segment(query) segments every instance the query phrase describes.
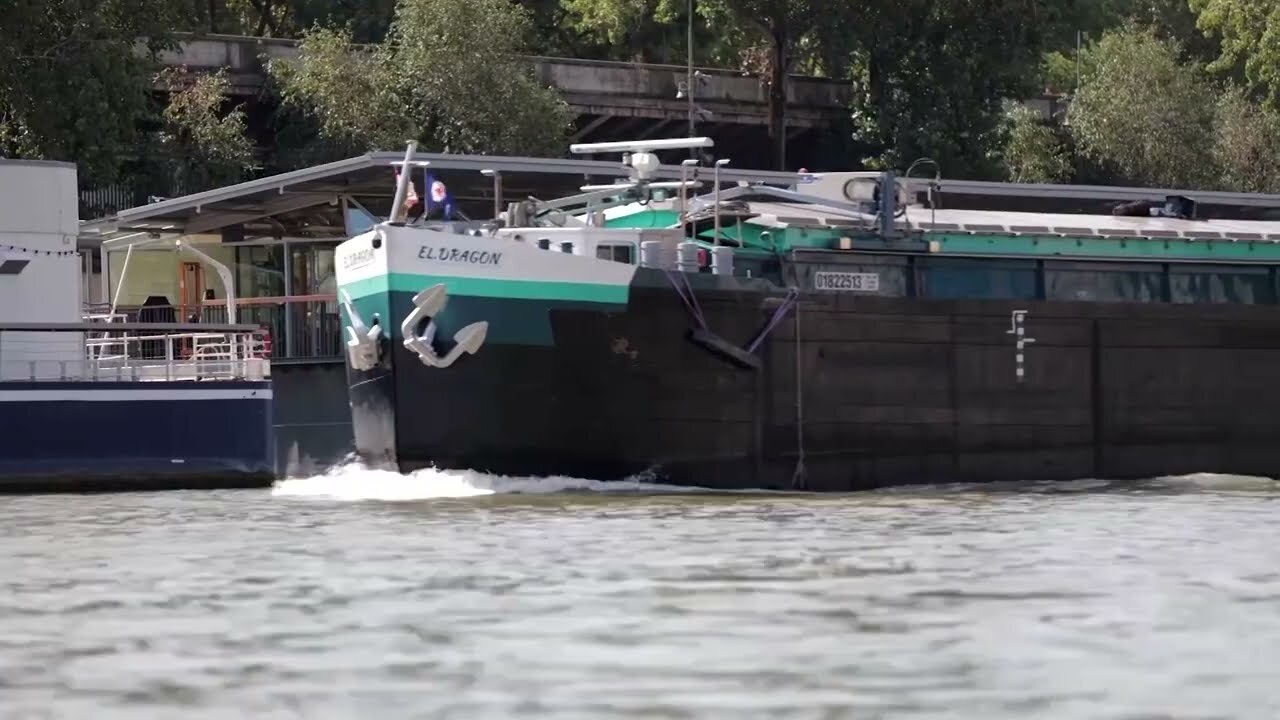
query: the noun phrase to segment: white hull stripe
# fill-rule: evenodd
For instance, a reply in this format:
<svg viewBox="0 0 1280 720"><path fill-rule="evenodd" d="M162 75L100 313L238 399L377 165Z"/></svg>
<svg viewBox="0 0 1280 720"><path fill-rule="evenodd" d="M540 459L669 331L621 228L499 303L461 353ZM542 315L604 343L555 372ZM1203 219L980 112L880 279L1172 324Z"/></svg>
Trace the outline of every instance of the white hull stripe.
<svg viewBox="0 0 1280 720"><path fill-rule="evenodd" d="M214 400L269 400L273 397L271 389L207 389L201 388L183 389L99 389L87 383L84 389L56 389L0 390L0 402L88 402L189 401Z"/></svg>

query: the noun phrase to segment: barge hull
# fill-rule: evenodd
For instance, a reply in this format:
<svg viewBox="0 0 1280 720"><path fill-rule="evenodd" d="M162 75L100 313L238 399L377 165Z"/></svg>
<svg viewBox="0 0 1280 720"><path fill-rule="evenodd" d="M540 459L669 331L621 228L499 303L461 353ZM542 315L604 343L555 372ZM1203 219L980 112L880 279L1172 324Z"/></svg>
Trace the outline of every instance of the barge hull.
<svg viewBox="0 0 1280 720"><path fill-rule="evenodd" d="M350 377L359 449L378 449L376 460L407 472L428 466L528 476L562 475L607 480L634 477L684 486L845 491L918 483L1146 478L1204 472L1280 477L1280 420L1271 411L1280 401L1280 317L1265 307L1056 302L934 300L808 293L760 346L758 371L734 366L686 338L696 323L660 273L640 270L625 307L557 307L524 300L519 312L494 313L491 301L451 295L440 332L483 318L499 326L481 350L448 368L427 367L397 342L391 345L394 374L387 367ZM734 344L746 346L778 305L756 290L732 289L733 279L697 278L706 328ZM525 322L518 342L504 342L501 318L546 316L549 336L531 339ZM408 312L408 294L392 293L393 318ZM1024 347L1018 352L1014 312L1022 313Z"/></svg>

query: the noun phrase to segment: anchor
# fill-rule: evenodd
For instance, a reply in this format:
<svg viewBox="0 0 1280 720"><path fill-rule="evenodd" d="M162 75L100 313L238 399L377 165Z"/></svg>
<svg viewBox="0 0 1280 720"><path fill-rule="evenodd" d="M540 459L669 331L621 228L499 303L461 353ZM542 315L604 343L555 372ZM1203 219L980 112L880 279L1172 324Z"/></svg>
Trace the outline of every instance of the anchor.
<svg viewBox="0 0 1280 720"><path fill-rule="evenodd" d="M350 364L353 369L364 371L372 370L380 360L380 342L382 330L376 314L373 317L372 326L366 326L353 304L350 296L346 289L340 289L341 300L350 320L350 324L345 328L349 337L346 343Z"/></svg>
<svg viewBox="0 0 1280 720"><path fill-rule="evenodd" d="M453 337L455 345L444 357L439 356L433 345L436 328L434 318L444 307L447 301L446 287L442 284L437 284L416 294L412 301L415 307L406 317L401 325L404 347L416 353L424 364L432 367L447 368L459 359L463 353L475 354L485 341L488 323L484 321L475 322L460 329ZM424 320L429 321L422 335L416 334L416 327Z"/></svg>

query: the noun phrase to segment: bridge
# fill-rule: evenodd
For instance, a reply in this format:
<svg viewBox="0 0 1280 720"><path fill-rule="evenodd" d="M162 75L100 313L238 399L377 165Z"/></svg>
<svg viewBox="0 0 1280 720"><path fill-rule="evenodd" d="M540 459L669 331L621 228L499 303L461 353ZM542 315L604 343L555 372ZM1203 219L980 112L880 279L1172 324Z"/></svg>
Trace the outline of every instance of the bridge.
<svg viewBox="0 0 1280 720"><path fill-rule="evenodd" d="M686 66L599 61L535 56L525 56L542 82L558 89L579 117L587 119L574 141L595 141L606 124L617 121L620 135L631 138L663 132L680 133L687 131L689 101L676 97L687 76ZM182 36L178 50L161 54L162 63L171 66L185 65L194 70L227 69L233 96L257 95L264 85L265 67L270 60L292 60L298 57L298 41L226 35ZM721 68L695 67L699 74L694 93L695 119L699 127L743 125L767 126L767 89L759 79ZM788 89L788 125L795 132L828 127L832 122L848 116L850 89L847 83L816 77L793 76Z"/></svg>
<svg viewBox="0 0 1280 720"><path fill-rule="evenodd" d="M768 91L761 79L723 68L698 67L693 96L694 131L689 131L690 101L677 95L687 78L687 66L526 56L540 81L559 90L574 112L576 129L571 142L593 142L673 136L708 135L715 139L717 155L732 157L736 166L768 168ZM262 98L266 63L274 59L290 60L299 57L297 41L227 35L183 35L177 50L161 54L162 63L202 71L226 69L233 97ZM835 170L823 167L821 148L816 142L848 118L852 91L849 83L825 78L792 75L787 88L788 165ZM1032 101L1049 117L1058 110L1054 97Z"/></svg>

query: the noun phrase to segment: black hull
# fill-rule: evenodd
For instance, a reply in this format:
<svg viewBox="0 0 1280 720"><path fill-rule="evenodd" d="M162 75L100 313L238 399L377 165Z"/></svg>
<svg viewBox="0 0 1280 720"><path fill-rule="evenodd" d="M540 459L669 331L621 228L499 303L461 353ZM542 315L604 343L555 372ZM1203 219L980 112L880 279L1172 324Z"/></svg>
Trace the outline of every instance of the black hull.
<svg viewBox="0 0 1280 720"><path fill-rule="evenodd" d="M551 343L487 345L446 369L426 367L397 342L389 344L390 360L371 373L349 371L357 450L370 462L409 472L429 466L523 476L570 476L606 480L636 477L677 485L737 489L847 491L916 483L1145 478L1206 472L1280 477L1280 420L1273 411L1280 399L1280 312L1264 307L1058 302L961 301L809 294L785 317L758 350L759 370L735 364L688 339L695 321L661 274L641 270L625 310L549 309ZM770 316L780 297L731 287L736 281L701 276L694 282L709 331L744 346ZM1025 377L1018 379L1011 312L1026 309ZM468 298L450 297L450 312L466 315ZM477 314L498 323L491 307Z"/></svg>

